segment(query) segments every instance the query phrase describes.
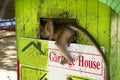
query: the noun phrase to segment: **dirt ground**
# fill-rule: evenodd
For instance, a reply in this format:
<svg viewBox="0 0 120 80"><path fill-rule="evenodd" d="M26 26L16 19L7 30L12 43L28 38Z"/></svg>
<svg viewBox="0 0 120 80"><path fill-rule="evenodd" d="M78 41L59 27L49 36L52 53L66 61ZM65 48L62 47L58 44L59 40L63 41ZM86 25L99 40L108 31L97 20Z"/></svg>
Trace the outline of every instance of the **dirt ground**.
<svg viewBox="0 0 120 80"><path fill-rule="evenodd" d="M15 32L14 31L10 31L0 30L0 80L17 80L17 74L16 69L17 71L16 62L17 64L16 59L17 58L16 51L16 43Z"/></svg>

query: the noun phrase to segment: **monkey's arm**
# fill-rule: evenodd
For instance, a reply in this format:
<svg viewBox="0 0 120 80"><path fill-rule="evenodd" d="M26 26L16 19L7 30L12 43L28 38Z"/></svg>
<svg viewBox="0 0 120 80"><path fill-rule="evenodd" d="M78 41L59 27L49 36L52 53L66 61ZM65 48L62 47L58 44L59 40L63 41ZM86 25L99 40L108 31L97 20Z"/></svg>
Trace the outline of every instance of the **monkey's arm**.
<svg viewBox="0 0 120 80"><path fill-rule="evenodd" d="M69 42L68 42L72 36L73 32L72 34L71 31L70 31L66 29L67 30L62 31L60 35L58 36L56 40L56 44L59 49L61 54L64 58L65 60L64 59L63 64L66 63L67 63L71 61L72 59L70 55L67 50L67 45L68 47ZM65 61L66 59L66 62Z"/></svg>
<svg viewBox="0 0 120 80"><path fill-rule="evenodd" d="M72 59L70 55L67 51L67 45L69 44L56 42L56 44L59 50L60 50L60 53L64 58L65 59L61 61L61 64L64 64L70 62Z"/></svg>

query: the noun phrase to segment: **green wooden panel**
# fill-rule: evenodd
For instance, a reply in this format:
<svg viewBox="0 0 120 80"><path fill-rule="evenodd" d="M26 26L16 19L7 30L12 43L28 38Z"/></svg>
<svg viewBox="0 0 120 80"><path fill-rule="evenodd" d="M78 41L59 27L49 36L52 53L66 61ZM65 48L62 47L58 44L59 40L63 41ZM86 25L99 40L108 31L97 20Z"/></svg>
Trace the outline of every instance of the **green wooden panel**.
<svg viewBox="0 0 120 80"><path fill-rule="evenodd" d="M46 17L48 12L47 10L48 6L47 1L43 0L40 0L39 9L39 13L38 14L39 16L37 17Z"/></svg>
<svg viewBox="0 0 120 80"><path fill-rule="evenodd" d="M37 1L39 0L34 0L31 4L31 0L20 0L22 1L16 0L15 3L16 1L16 6L20 6L21 7L16 7L16 13L17 17L16 15L17 21L16 22L18 26L17 27L17 36L21 36L34 38L38 38L38 32L37 34L38 30L38 26L39 28L37 20L38 4L37 6L33 6L36 5L38 2ZM34 4L34 5L32 4L33 2ZM35 27L32 27L33 26Z"/></svg>
<svg viewBox="0 0 120 80"><path fill-rule="evenodd" d="M98 18L98 0L88 0L87 3L87 29L89 33L93 36L93 38L97 40L97 34L98 36L97 32L98 32L97 26L98 20L97 22ZM90 44L92 42L88 41L87 44ZM91 6L91 4L92 4L92 5Z"/></svg>
<svg viewBox="0 0 120 80"><path fill-rule="evenodd" d="M46 77L47 77L47 74L46 73L48 72L43 70L33 69L32 68L28 68L28 67L21 67L21 80L45 80ZM43 77L43 78L42 77ZM42 78L42 79L41 78Z"/></svg>
<svg viewBox="0 0 120 80"><path fill-rule="evenodd" d="M42 41L38 39L34 39L24 38L19 37L21 38L18 38L18 40L19 46L18 44L19 52L18 50L19 55L18 53L19 57L18 56L19 59L21 64L24 64L38 67L42 68L46 68L47 67L48 59L48 43L46 41ZM35 46L35 45L39 48L44 52L44 56ZM32 42L36 43L35 44L34 46L34 44L30 45L28 45ZM37 44L40 43L40 45ZM28 46L28 48L25 47ZM24 51L22 50L25 49Z"/></svg>
<svg viewBox="0 0 120 80"><path fill-rule="evenodd" d="M76 6L77 10L76 8L77 15L76 19L77 19L78 24L82 26L82 27L86 29L86 27L87 23L86 25L87 17L87 10L86 12L87 7L86 4L87 6L86 1L87 0L77 0L77 8ZM77 43L84 44L85 44L87 40L85 36L80 34L78 34Z"/></svg>
<svg viewBox="0 0 120 80"><path fill-rule="evenodd" d="M23 22L24 26L23 26L25 31L24 36L29 37L33 34L30 34L30 33L32 29L31 25L32 25L30 21L31 17L31 13L30 15L31 11L30 0L21 0L23 1L22 5L23 3L23 11L22 9L23 13L24 16L23 17Z"/></svg>
<svg viewBox="0 0 120 80"><path fill-rule="evenodd" d="M39 4L39 0L30 0L30 7L31 5L30 10L31 8L30 15L31 15L30 18L30 26L28 27L32 27L31 31L29 32L32 32L32 36L31 34L30 37L37 38L41 37L38 35L40 35L39 32L40 34L39 29L39 15L38 17L39 12L39 8L38 7L40 3ZM34 33L34 34L33 35L33 33Z"/></svg>
<svg viewBox="0 0 120 80"><path fill-rule="evenodd" d="M116 12L112 11L111 25L111 48L110 61L110 71L111 75L110 73L111 77L110 76L111 80L116 80L116 75L117 77L116 73L117 61L117 34L118 30L117 32L118 28L117 23L117 18L118 16L114 13Z"/></svg>
<svg viewBox="0 0 120 80"><path fill-rule="evenodd" d="M76 19L76 13L77 15L76 10L76 6L77 0L66 0L67 2L66 6L67 4L67 9L69 14L69 18L73 18Z"/></svg>
<svg viewBox="0 0 120 80"><path fill-rule="evenodd" d="M50 18L54 16L55 17L57 17L58 14L55 13L57 12L53 10L57 9L56 7L57 5L55 4L57 4L56 0L52 0L51 2L51 0L47 0L47 16L44 17ZM49 3L50 3L50 4L49 5ZM59 11L58 10L58 12L59 12Z"/></svg>
<svg viewBox="0 0 120 80"><path fill-rule="evenodd" d="M111 23L112 21L111 30L111 49L110 64L111 78L111 80L119 80L120 78L120 63L119 65L120 59L120 54L119 56L120 52L120 16L113 11L112 12L112 16Z"/></svg>
<svg viewBox="0 0 120 80"><path fill-rule="evenodd" d="M117 40L118 38L117 43L117 52L118 50L117 55L117 67L115 68L117 68L116 72L117 70L117 74L116 77L117 75L116 80L119 80L120 78L120 16L118 16L118 32L117 36L118 34Z"/></svg>
<svg viewBox="0 0 120 80"><path fill-rule="evenodd" d="M110 17L111 13L110 8L105 5L101 3L99 3L99 7L98 11L99 9L98 13L99 11L98 20L98 42L100 45L105 47L105 52L106 50L105 54L106 53L109 59L110 49L110 20L111 18Z"/></svg>
<svg viewBox="0 0 120 80"><path fill-rule="evenodd" d="M71 80L95 80L95 79L82 77L78 76L71 75L67 75L73 79Z"/></svg>
<svg viewBox="0 0 120 80"><path fill-rule="evenodd" d="M17 23L16 26L17 26L16 29L16 35L19 36L23 36L25 34L22 32L25 32L23 26L24 26L23 21L23 16L24 16L22 11L23 7L22 1L18 0L15 0L15 5L16 7L15 8L16 20L17 18L16 23Z"/></svg>
<svg viewBox="0 0 120 80"><path fill-rule="evenodd" d="M32 18L33 15L31 14L33 11L32 11L33 10L31 5L31 0L23 0L23 6L24 8L23 8L23 14L24 14L23 20L24 19L24 29L25 29L24 37L33 37L33 38L36 38L38 34L37 33L36 29L34 29L36 27L37 28L38 26L36 26L32 24L32 21L33 23L36 23L37 16L36 15L37 15L37 13L36 14L34 14L34 16L36 16L35 18ZM34 6L34 9L37 10L35 7L36 4L38 6L37 3L34 3L33 7ZM37 12L35 11L35 12ZM32 9L32 10L31 9ZM34 33L34 34L33 33Z"/></svg>
<svg viewBox="0 0 120 80"><path fill-rule="evenodd" d="M69 17L69 13L67 9L67 0L63 0L63 1L59 0L56 1L56 8L54 10L55 12L52 11L53 12L52 14L54 14L55 13L56 15L55 17L57 17L57 18L68 18ZM54 17L54 16L53 17Z"/></svg>
<svg viewBox="0 0 120 80"><path fill-rule="evenodd" d="M44 78L47 78L49 80L49 71L45 70L42 70L30 67L21 66L21 76L22 74L21 80L47 80ZM69 77L73 78L71 79L74 80L94 80L96 79L81 77L83 76L70 75L66 75L66 78ZM58 77L58 79L59 79L59 78Z"/></svg>
<svg viewBox="0 0 120 80"><path fill-rule="evenodd" d="M76 1L74 0L70 0L66 1L68 0L61 1L57 0L53 0L51 3L51 0L47 0L47 16L45 17L50 18L76 18L76 12L75 14L76 10ZM52 4L49 4L50 3ZM43 11L44 11L44 10L43 9Z"/></svg>
<svg viewBox="0 0 120 80"><path fill-rule="evenodd" d="M23 33L24 31L23 27L20 26L23 26L23 13L20 11L22 11L23 8L22 1L18 0L15 0L15 7L16 5L15 9L16 21L17 25L16 23L16 35L17 37L20 36L19 34L21 34L22 37L23 35L22 31ZM19 51L18 47L19 43L16 44L17 48L17 51ZM17 60L19 56L20 55L17 55ZM18 43L18 38L17 41ZM21 15L20 13L21 12Z"/></svg>
<svg viewBox="0 0 120 80"><path fill-rule="evenodd" d="M47 9L48 13L46 17L49 18L64 18L68 16L67 11L67 5L66 2L67 4L66 0L62 1L58 0L53 0L51 3L51 0L47 0ZM50 3L52 4L49 4Z"/></svg>
<svg viewBox="0 0 120 80"><path fill-rule="evenodd" d="M107 0L98 0L104 3L106 3Z"/></svg>
<svg viewBox="0 0 120 80"><path fill-rule="evenodd" d="M106 0L108 1L104 0L98 0L106 4L113 9L120 15L120 11L119 13L120 9L120 8L118 8L120 5L120 0ZM116 8L117 8L117 9L116 10Z"/></svg>

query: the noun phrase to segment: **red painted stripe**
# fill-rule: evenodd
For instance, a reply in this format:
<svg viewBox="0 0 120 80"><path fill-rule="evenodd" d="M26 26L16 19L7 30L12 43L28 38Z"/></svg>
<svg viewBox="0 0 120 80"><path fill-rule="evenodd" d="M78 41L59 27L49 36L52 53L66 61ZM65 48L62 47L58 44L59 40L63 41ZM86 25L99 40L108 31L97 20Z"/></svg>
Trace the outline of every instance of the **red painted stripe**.
<svg viewBox="0 0 120 80"><path fill-rule="evenodd" d="M20 63L18 59L17 64L17 80L20 80Z"/></svg>

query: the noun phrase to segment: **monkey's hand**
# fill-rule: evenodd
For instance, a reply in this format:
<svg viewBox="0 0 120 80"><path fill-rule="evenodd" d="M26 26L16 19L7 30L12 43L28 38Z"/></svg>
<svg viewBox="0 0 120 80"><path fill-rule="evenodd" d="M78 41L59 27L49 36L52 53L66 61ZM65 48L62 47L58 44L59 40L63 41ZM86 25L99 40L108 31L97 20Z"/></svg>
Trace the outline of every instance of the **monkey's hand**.
<svg viewBox="0 0 120 80"><path fill-rule="evenodd" d="M68 60L64 58L64 59L59 63L63 65L68 63L72 61L72 60L71 56L69 62Z"/></svg>
<svg viewBox="0 0 120 80"><path fill-rule="evenodd" d="M69 62L64 58L64 59L59 63L63 65Z"/></svg>

